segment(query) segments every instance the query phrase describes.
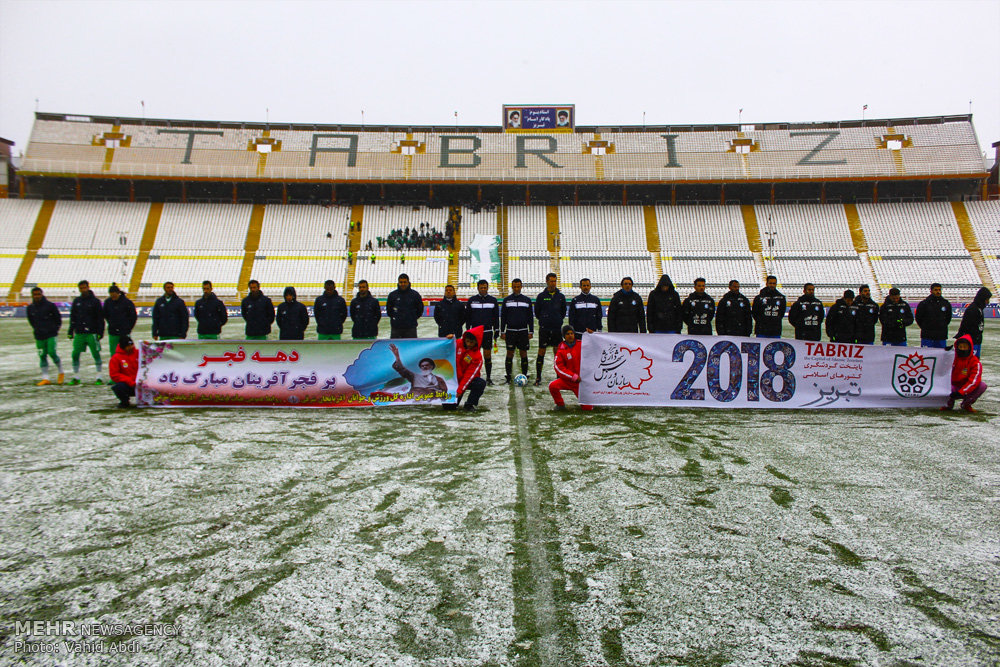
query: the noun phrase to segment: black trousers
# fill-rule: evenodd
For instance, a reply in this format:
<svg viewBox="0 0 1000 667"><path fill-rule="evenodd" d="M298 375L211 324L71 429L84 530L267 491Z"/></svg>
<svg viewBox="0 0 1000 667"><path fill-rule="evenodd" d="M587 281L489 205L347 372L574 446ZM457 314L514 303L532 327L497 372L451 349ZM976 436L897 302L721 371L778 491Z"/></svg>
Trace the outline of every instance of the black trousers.
<svg viewBox="0 0 1000 667"><path fill-rule="evenodd" d="M132 397L135 393L135 386L127 384L126 382L117 382L111 386L112 391L119 400L121 404L129 404L131 395Z"/></svg>
<svg viewBox="0 0 1000 667"><path fill-rule="evenodd" d="M409 328L403 328L391 327L390 336L391 339L417 339L417 327Z"/></svg>
<svg viewBox="0 0 1000 667"><path fill-rule="evenodd" d="M477 377L468 384L467 391L468 396L465 403L466 406L477 406L479 401L485 390L487 385L485 380L481 377ZM459 396L459 403L461 399L461 396Z"/></svg>

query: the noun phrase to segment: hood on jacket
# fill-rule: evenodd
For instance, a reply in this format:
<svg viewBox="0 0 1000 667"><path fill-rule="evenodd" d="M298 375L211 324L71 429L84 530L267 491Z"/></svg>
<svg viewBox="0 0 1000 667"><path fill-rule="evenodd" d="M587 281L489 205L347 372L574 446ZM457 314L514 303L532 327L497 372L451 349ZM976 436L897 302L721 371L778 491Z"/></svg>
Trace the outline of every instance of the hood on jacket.
<svg viewBox="0 0 1000 667"><path fill-rule="evenodd" d="M675 287L671 279L668 274L662 274L656 286L656 290L662 290L663 287L667 287L669 289L667 291L675 290Z"/></svg>
<svg viewBox="0 0 1000 667"><path fill-rule="evenodd" d="M480 325L467 330L463 336L463 342L464 340L464 335L471 333L477 341L477 349L481 347L484 334L484 325Z"/></svg>
<svg viewBox="0 0 1000 667"><path fill-rule="evenodd" d="M961 358L967 358L970 356L974 355L975 345L970 335L966 334L961 337L957 340L955 344L956 362ZM957 344L964 341L969 345L970 351L967 355L960 355L957 349Z"/></svg>
<svg viewBox="0 0 1000 667"><path fill-rule="evenodd" d="M297 296L295 288L292 286L287 286L283 292L283 296L291 295L293 298L293 300L297 300Z"/></svg>
<svg viewBox="0 0 1000 667"><path fill-rule="evenodd" d="M992 296L992 292L984 286L977 293L973 301L974 304L981 308L985 306L989 301Z"/></svg>

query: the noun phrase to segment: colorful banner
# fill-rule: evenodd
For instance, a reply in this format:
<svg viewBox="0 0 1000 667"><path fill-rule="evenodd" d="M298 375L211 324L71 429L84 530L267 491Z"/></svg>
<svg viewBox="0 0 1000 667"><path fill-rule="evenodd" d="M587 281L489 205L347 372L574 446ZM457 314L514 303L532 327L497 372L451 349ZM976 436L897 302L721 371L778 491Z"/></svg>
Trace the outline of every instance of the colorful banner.
<svg viewBox="0 0 1000 667"><path fill-rule="evenodd" d="M582 346L580 404L614 406L665 406L711 408L924 408L943 406L951 390L950 379L954 353L939 349L843 344L782 339L702 336L597 333L584 336Z"/></svg>
<svg viewBox="0 0 1000 667"><path fill-rule="evenodd" d="M506 131L511 132L540 130L557 132L561 131L568 132L572 131L575 125L575 105L564 105L540 106L503 105L503 125Z"/></svg>
<svg viewBox="0 0 1000 667"><path fill-rule="evenodd" d="M141 341L140 346L140 366L137 385L138 406L143 407L358 407L455 403L457 386L455 341L447 339L400 339L368 341Z"/></svg>
<svg viewBox="0 0 1000 667"><path fill-rule="evenodd" d="M470 255L469 274L472 284L484 278L492 283L497 283L501 280L502 266L499 250L501 242L501 237L496 235L486 235L476 234L474 239L469 248Z"/></svg>

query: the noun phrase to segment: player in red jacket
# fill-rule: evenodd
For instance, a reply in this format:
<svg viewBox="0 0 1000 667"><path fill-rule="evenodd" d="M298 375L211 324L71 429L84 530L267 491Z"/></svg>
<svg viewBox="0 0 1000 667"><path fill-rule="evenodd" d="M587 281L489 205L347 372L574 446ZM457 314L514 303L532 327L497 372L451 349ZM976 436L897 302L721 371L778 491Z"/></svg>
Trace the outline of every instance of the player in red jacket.
<svg viewBox="0 0 1000 667"><path fill-rule="evenodd" d="M973 354L973 341L969 335L964 335L955 342L955 356L951 378L952 390L946 405L940 409L949 410L953 408L956 401L961 399L961 409L967 412L974 413L978 411L971 406L988 388L986 383L982 381L982 365L978 357Z"/></svg>
<svg viewBox="0 0 1000 667"><path fill-rule="evenodd" d="M138 369L138 352L131 338L124 335L120 340L117 348L109 363L109 374L112 384L111 389L119 400L119 407L130 407L130 397L135 394L135 388Z"/></svg>
<svg viewBox="0 0 1000 667"><path fill-rule="evenodd" d="M475 409L486 387L486 381L480 377L480 372L483 366L483 359L481 349L484 331L484 326L477 326L465 332L456 347L456 366L458 381L457 400L455 404L444 404L445 409L457 409L463 394L468 391L468 396L463 409L471 412Z"/></svg>
<svg viewBox="0 0 1000 667"><path fill-rule="evenodd" d="M575 332L571 326L567 325L562 328L563 342L559 343L553 365L558 378L549 384L549 390L556 405L556 410L565 410L565 404L560 392L564 390L570 390L579 398L581 345L576 340ZM594 406L581 405L582 410L592 410Z"/></svg>

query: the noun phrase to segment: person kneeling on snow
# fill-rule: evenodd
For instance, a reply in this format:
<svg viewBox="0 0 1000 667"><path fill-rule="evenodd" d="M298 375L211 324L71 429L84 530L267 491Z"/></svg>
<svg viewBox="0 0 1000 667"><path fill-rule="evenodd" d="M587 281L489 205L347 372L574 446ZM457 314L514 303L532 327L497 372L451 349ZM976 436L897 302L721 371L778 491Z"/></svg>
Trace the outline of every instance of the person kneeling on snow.
<svg viewBox="0 0 1000 667"><path fill-rule="evenodd" d="M568 325L562 328L563 341L559 345L556 352L554 367L558 378L549 384L549 390L556 405L555 410L565 410L565 404L560 392L564 390L570 390L579 398L580 374L580 346L577 342L574 329ZM593 406L581 405L582 410L592 410Z"/></svg>
<svg viewBox="0 0 1000 667"><path fill-rule="evenodd" d="M988 388L986 383L982 381L982 365L978 357L973 354L973 341L969 335L963 335L954 345L955 355L951 379L952 391L945 406L940 410L949 410L953 408L956 401L961 399L961 409L967 412L974 413L978 411L971 406Z"/></svg>
<svg viewBox="0 0 1000 667"><path fill-rule="evenodd" d="M135 394L135 390L138 367L138 352L131 338L124 335L119 341L116 351L109 363L109 374L112 384L111 389L119 400L119 407L130 407L130 397Z"/></svg>
<svg viewBox="0 0 1000 667"><path fill-rule="evenodd" d="M465 332L456 347L456 367L459 384L457 392L457 399L455 404L444 404L444 409L452 410L457 409L463 394L467 389L469 394L464 406L465 411L474 411L487 385L485 380L479 376L483 365L483 357L480 349L484 332L484 326L480 325ZM447 338L454 338L451 334Z"/></svg>

